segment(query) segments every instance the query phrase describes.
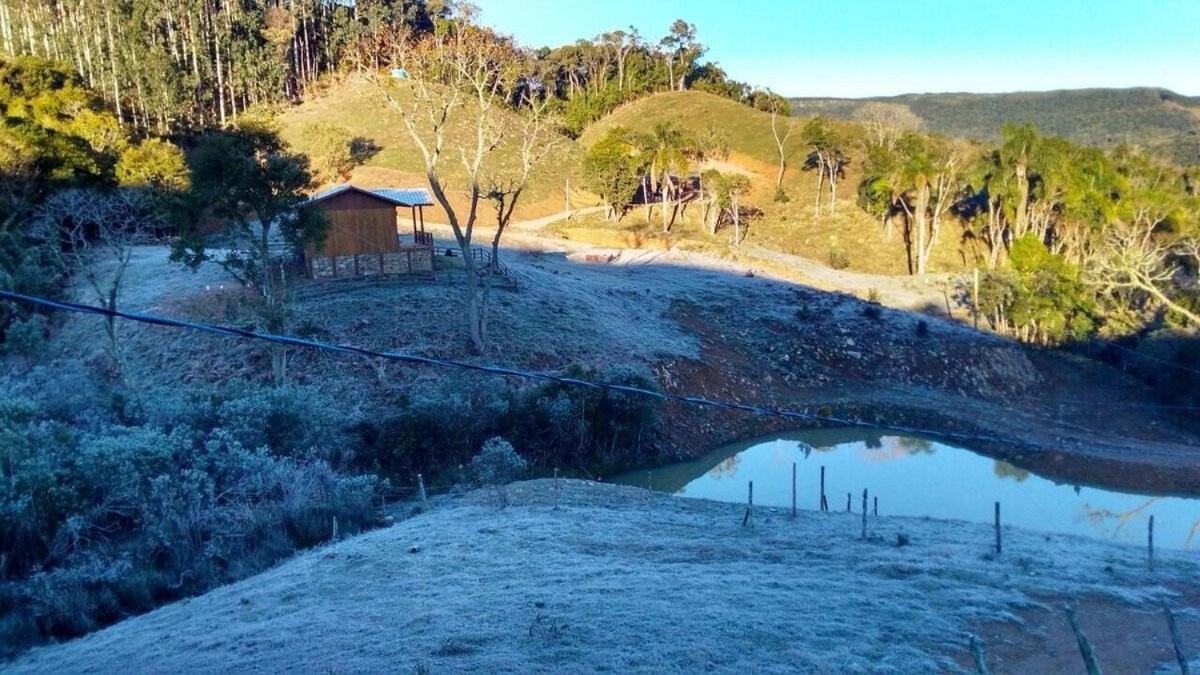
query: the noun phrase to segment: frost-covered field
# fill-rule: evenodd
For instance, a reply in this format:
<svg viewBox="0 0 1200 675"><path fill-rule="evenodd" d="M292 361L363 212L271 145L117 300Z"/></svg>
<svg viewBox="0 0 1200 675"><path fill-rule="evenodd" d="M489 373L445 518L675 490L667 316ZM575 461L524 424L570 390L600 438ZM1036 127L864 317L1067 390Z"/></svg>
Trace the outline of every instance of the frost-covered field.
<svg viewBox="0 0 1200 675"><path fill-rule="evenodd" d="M1153 574L1146 570L1143 549L1007 529L1003 556L991 556L992 529L960 522L871 517L869 540L859 540L860 515L803 511L793 521L782 511L757 509L752 528L741 527L742 506L662 496L641 489L563 480L560 506L555 508L554 481L540 479L509 488L515 506L499 511L486 491L441 500L431 511L383 529L298 556L274 570L132 619L67 644L36 649L11 665L18 672L467 672L926 672L959 670L967 630L991 620L1016 620L1022 610L1088 596L1147 607L1181 600L1167 587L1196 576L1197 561L1174 555L1161 557ZM894 545L901 530L912 539L906 547ZM1193 608L1180 614L1189 624L1200 618Z"/></svg>

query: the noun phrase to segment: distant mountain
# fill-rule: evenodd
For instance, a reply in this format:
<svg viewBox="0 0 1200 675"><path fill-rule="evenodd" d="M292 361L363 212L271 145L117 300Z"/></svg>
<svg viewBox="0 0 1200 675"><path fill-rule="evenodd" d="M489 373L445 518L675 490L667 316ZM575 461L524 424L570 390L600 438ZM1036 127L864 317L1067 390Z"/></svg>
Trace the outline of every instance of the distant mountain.
<svg viewBox="0 0 1200 675"><path fill-rule="evenodd" d="M866 103L874 101L905 105L924 121L926 130L988 141L995 138L1001 125L1009 121L1032 121L1045 133L1062 136L1080 143L1108 147L1124 142L1136 144L1182 163L1200 163L1200 97L1186 97L1162 88L1131 88L1127 89L1089 89L993 94L954 93L917 94L859 99L813 98L790 98L793 114L806 115L821 113L835 117L849 118Z"/></svg>

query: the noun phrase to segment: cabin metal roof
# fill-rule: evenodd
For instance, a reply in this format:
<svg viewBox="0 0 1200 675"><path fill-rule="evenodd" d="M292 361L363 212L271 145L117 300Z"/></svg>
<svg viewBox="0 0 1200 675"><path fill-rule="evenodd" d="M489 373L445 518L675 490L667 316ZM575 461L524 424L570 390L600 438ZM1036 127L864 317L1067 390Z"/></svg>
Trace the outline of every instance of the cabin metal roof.
<svg viewBox="0 0 1200 675"><path fill-rule="evenodd" d="M324 189L309 196L308 203L316 203L348 191L358 192L379 198L400 206L410 207L417 206L431 206L433 203L427 191L423 188L408 187L404 188L366 188L344 183Z"/></svg>

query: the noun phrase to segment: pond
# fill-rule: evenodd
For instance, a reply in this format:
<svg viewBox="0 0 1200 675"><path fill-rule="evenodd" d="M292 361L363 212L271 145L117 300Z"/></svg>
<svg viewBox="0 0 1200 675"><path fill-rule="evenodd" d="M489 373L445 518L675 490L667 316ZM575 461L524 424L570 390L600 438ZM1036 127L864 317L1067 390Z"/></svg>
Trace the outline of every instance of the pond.
<svg viewBox="0 0 1200 675"><path fill-rule="evenodd" d="M880 515L926 516L992 523L994 501L1002 502L1002 523L1042 531L1077 534L1127 543L1145 544L1149 516L1155 516L1155 547L1186 549L1200 546L1200 499L1156 494L1135 494L1094 486L1057 483L1010 464L936 441L875 430L842 428L804 431L726 446L699 459L646 471L629 472L612 478L614 482L651 488L684 496L739 503L746 501L748 481L753 481L755 505L791 507L791 464L797 464L797 507L816 511L819 499L820 468L825 466L827 499L830 510L846 510L846 494L851 492L853 512L860 512L862 491L865 487L873 499L877 497Z"/></svg>

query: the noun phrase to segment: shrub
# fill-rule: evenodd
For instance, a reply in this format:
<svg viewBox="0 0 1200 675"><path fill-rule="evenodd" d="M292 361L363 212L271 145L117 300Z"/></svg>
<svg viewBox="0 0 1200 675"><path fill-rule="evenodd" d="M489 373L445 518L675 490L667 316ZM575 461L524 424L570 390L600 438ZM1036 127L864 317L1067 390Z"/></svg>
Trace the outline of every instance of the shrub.
<svg viewBox="0 0 1200 675"><path fill-rule="evenodd" d="M472 459L471 466L472 475L480 484L490 486L495 490L501 507L508 506L506 485L518 478L529 468L527 462L518 454L510 443L501 437L492 437L484 443L479 454Z"/></svg>
<svg viewBox="0 0 1200 675"><path fill-rule="evenodd" d="M785 203L790 202L790 197L786 191L782 187L778 187L775 192L773 198L776 203Z"/></svg>
<svg viewBox="0 0 1200 675"><path fill-rule="evenodd" d="M566 385L552 382L525 391L520 395L505 426L506 431L525 451L535 465L550 466L569 464L603 472L644 463L649 459L659 421L660 402L656 399L636 394ZM603 372L596 369L571 367L564 374L569 377L649 389L658 388L651 377L642 370L622 367Z"/></svg>
<svg viewBox="0 0 1200 675"><path fill-rule="evenodd" d="M850 259L848 254L841 248L831 248L828 255L829 265L833 269L838 270L847 269L850 265Z"/></svg>
<svg viewBox="0 0 1200 675"><path fill-rule="evenodd" d="M33 314L26 318L13 321L8 327L4 335L4 349L11 353L27 357L33 356L41 352L45 346L46 340L47 321L43 315Z"/></svg>
<svg viewBox="0 0 1200 675"><path fill-rule="evenodd" d="M153 427L109 427L80 435L69 426L48 419L32 400L8 396L0 398L0 445L5 448L5 479L0 482L0 557L5 581L0 582L0 641L7 650L45 638L74 636L171 599L254 573L293 551L329 539L335 516L342 531L358 531L376 522L374 502L380 483L375 476L347 476L320 459L275 456L266 448L244 447L231 432L219 429L204 433L182 425L169 432Z"/></svg>

